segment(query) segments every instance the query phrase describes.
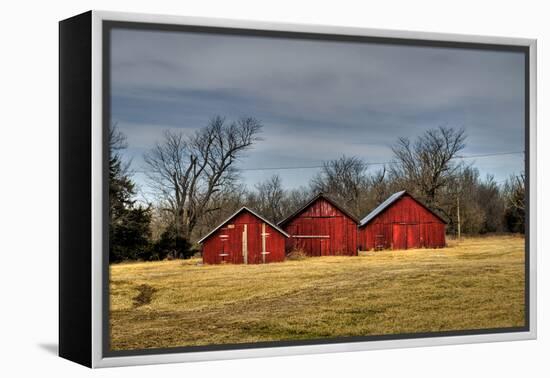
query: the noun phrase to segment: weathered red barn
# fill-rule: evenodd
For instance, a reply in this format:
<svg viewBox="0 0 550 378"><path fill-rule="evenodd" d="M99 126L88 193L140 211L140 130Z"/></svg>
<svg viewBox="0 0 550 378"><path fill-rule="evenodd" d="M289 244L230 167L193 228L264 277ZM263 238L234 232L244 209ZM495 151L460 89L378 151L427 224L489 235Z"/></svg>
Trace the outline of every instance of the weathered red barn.
<svg viewBox="0 0 550 378"><path fill-rule="evenodd" d="M287 233L250 209L243 207L198 241L202 246L203 262L209 264L231 263L236 264L255 264L275 262L282 262L285 258L285 241L288 236Z"/></svg>
<svg viewBox="0 0 550 378"><path fill-rule="evenodd" d="M295 249L301 249L309 256L344 255L357 255L357 228L358 220L333 200L321 193L316 196L294 213L278 223L290 236L287 240L286 250L289 252Z"/></svg>
<svg viewBox="0 0 550 378"><path fill-rule="evenodd" d="M438 215L405 191L401 191L392 195L361 220L358 231L358 244L360 250L402 249L421 248L436 248L445 246L445 231L446 221Z"/></svg>

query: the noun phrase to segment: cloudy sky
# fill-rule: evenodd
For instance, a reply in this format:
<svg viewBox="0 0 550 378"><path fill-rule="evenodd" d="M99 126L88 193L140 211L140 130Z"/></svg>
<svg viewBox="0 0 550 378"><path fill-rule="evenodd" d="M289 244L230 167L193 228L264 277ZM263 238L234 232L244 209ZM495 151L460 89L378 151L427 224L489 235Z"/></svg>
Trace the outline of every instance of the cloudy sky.
<svg viewBox="0 0 550 378"><path fill-rule="evenodd" d="M143 154L160 140L164 129L192 131L205 125L216 114L231 120L244 116L253 116L264 123L263 138L239 163L245 183L252 185L278 172L287 188L306 184L318 169L253 170L259 168L316 166L328 159L338 158L343 154L360 157L369 162L384 162L393 159L390 147L400 135L413 138L427 129L443 125L465 128L468 138L464 155L472 155L524 151L524 59L521 53L357 43L175 32L142 31L115 29L112 33L111 94L112 110L111 119L127 137L129 146L125 153L127 159L131 159L136 181L145 189ZM483 175L492 173L499 182L522 169L523 154L511 154L491 157L470 159Z"/></svg>

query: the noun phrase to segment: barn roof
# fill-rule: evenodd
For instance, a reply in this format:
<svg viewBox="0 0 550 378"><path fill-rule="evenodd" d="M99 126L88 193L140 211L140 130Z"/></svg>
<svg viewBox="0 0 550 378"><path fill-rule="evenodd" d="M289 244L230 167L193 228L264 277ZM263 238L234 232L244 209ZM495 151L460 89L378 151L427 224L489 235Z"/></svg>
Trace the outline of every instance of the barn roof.
<svg viewBox="0 0 550 378"><path fill-rule="evenodd" d="M285 237L289 237L289 234L288 234L276 225L252 210L244 206L243 206L229 217L218 225L217 227L212 230L198 241L199 245L201 243L209 237L242 212L246 211L250 213L263 221L285 236Z"/></svg>
<svg viewBox="0 0 550 378"><path fill-rule="evenodd" d="M319 193L309 201L293 213L288 216L282 220L277 223L280 227L298 215L307 208L320 199L324 199L336 208L354 221L354 222L359 223L359 220L352 214L335 201L325 194L323 193Z"/></svg>
<svg viewBox="0 0 550 378"><path fill-rule="evenodd" d="M448 223L444 219L421 202L416 199L404 190L403 191L397 192L388 197L387 199L378 206L360 221L359 226L360 227L364 226L385 210L395 202L406 194L408 195L419 204L443 222Z"/></svg>

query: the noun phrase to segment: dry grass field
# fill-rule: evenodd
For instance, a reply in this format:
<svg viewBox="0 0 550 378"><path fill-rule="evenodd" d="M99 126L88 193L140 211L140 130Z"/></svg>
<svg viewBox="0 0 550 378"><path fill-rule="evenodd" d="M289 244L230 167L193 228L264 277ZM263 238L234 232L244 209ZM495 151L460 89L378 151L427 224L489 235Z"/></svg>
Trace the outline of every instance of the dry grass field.
<svg viewBox="0 0 550 378"><path fill-rule="evenodd" d="M516 236L496 236L491 237L465 239L460 244L450 241L448 248L360 253L359 257L323 257L265 265L200 265L200 260L171 261L115 264L111 266L111 349L117 350L323 338L335 337L524 326L524 239Z"/></svg>

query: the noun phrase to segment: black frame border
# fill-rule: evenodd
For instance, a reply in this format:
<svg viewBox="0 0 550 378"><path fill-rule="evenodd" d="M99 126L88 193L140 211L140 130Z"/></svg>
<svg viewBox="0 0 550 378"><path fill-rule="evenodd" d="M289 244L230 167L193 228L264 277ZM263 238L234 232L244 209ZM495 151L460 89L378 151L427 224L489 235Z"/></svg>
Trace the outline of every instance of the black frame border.
<svg viewBox="0 0 550 378"><path fill-rule="evenodd" d="M270 348L375 341L429 338L526 332L530 332L530 243L531 231L529 219L530 211L526 214L525 225L525 267L524 276L525 284L524 309L525 323L524 327L515 327L432 332L329 338L325 339L293 340L235 344L222 344L199 346L122 350L110 350L109 288L108 193L108 141L106 140L111 116L110 97L111 93L110 70L111 31L118 29L217 34L228 35L317 40L337 42L351 42L408 46L502 51L523 53L525 58L524 62L525 72L524 80L525 88L524 116L525 142L524 154L526 182L526 207L530 209L530 75L530 46L473 42L461 42L411 38L377 37L307 32L283 31L222 27L139 22L104 20L102 24L102 97L103 113L102 117L103 141L103 236L102 299L103 308L102 317L102 357L115 357L200 352L247 349Z"/></svg>
<svg viewBox="0 0 550 378"><path fill-rule="evenodd" d="M88 367L92 367L92 271L91 267L92 251L91 241L92 215L92 159L92 97L91 93L92 81L92 12L90 11L59 22L59 309L59 356Z"/></svg>

